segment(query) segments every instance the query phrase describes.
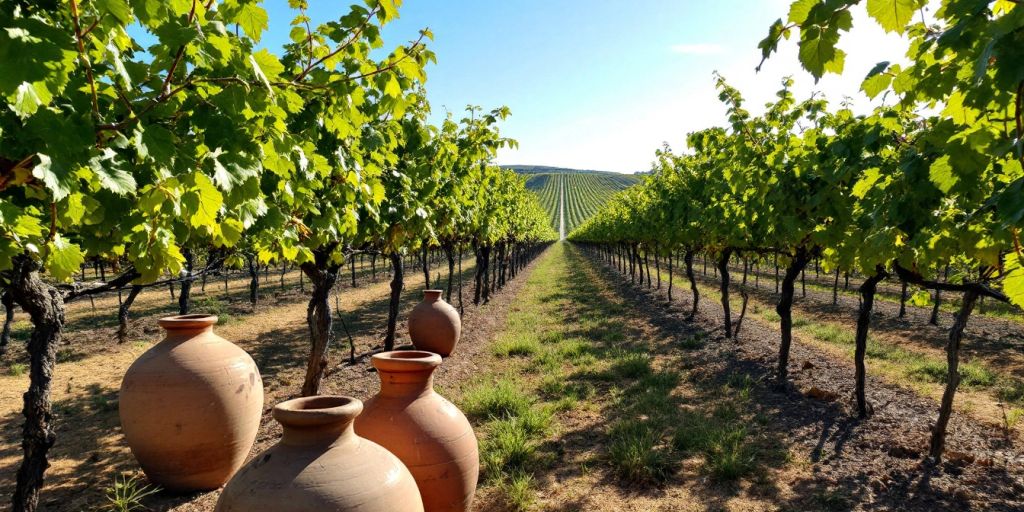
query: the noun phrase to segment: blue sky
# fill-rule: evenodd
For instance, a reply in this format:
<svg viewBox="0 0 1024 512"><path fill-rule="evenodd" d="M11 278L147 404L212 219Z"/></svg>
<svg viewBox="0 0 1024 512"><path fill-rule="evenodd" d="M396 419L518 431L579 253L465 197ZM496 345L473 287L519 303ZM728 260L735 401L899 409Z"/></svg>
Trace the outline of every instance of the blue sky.
<svg viewBox="0 0 1024 512"><path fill-rule="evenodd" d="M841 46L849 52L845 77L828 77L817 85L797 64L795 49L791 43L758 74L753 71L760 58L757 46L772 21L787 14L789 0L700 1L696 0L475 0L404 0L400 17L383 32L388 49L416 37L420 28L429 27L436 36L431 46L439 62L428 69L427 91L436 117L443 116L446 108L460 115L466 104L511 107L512 116L503 127L503 133L520 141L520 149L499 154L499 163L547 165L626 172L647 170L656 149L664 142L683 150L686 132L724 123L724 112L714 91L712 72L718 70L744 93L752 111L771 99L783 76L795 76L799 95L819 89L835 102L848 95L866 108L868 102L858 91L860 80L878 60L898 60L902 52L899 38L884 34L861 13L854 13L857 26ZM292 13L284 0L265 0L271 26L262 43L269 48L278 48L287 38ZM311 15L315 22L338 18L351 2L331 0L311 0Z"/></svg>

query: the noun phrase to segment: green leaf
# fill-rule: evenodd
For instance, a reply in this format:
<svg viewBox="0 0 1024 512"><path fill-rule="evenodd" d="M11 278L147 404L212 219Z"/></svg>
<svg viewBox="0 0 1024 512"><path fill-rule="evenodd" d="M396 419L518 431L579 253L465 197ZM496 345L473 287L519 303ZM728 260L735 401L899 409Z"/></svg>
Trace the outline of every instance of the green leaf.
<svg viewBox="0 0 1024 512"><path fill-rule="evenodd" d="M795 0L790 6L788 19L791 23L802 24L807 18L810 11L818 2L818 0Z"/></svg>
<svg viewBox="0 0 1024 512"><path fill-rule="evenodd" d="M202 173L193 174L195 187L183 196L183 202L190 212L190 224L194 227L199 228L205 226L211 226L216 223L218 213L223 204L223 196L210 179Z"/></svg>
<svg viewBox="0 0 1024 512"><path fill-rule="evenodd" d="M48 155L40 153L37 156L41 162L32 168L32 175L43 182L47 189L49 189L55 200L60 200L67 196L70 191L69 183L73 178L64 166L52 161Z"/></svg>
<svg viewBox="0 0 1024 512"><path fill-rule="evenodd" d="M123 164L116 152L109 148L105 148L101 154L90 159L89 166L99 181L101 187L119 195L123 195L131 193L135 191L137 186L133 176L121 168Z"/></svg>
<svg viewBox="0 0 1024 512"><path fill-rule="evenodd" d="M861 90L865 92L872 99L889 87L892 81L892 75L886 72L889 65L889 61L884 61L877 64L867 75L861 85Z"/></svg>
<svg viewBox="0 0 1024 512"><path fill-rule="evenodd" d="M837 50L835 46L838 40L838 35L831 31L823 31L816 26L803 30L801 42L799 44L799 59L804 68L808 71L817 79L821 78L827 70L831 70L835 68L833 60L837 59Z"/></svg>
<svg viewBox="0 0 1024 512"><path fill-rule="evenodd" d="M866 196L867 192L872 188L879 179L880 175L880 171L877 167L865 170L861 178L854 186L852 192L853 196L862 199Z"/></svg>
<svg viewBox="0 0 1024 512"><path fill-rule="evenodd" d="M241 7L234 21L239 24L246 34L255 41L259 41L261 37L262 31L268 28L268 16L266 11L261 7L254 3L247 3Z"/></svg>
<svg viewBox="0 0 1024 512"><path fill-rule="evenodd" d="M914 305L918 307L923 307L929 305L931 301L931 296L928 291L922 290L917 290L910 298L910 302Z"/></svg>
<svg viewBox="0 0 1024 512"><path fill-rule="evenodd" d="M1006 273L1003 282L1003 291L1010 299L1012 303L1020 307L1024 307L1024 256L1014 250L1004 256L1004 270Z"/></svg>
<svg viewBox="0 0 1024 512"><path fill-rule="evenodd" d="M236 219L228 218L220 223L221 235L221 243L227 246L233 246L237 244L241 238L244 231L244 225Z"/></svg>
<svg viewBox="0 0 1024 512"><path fill-rule="evenodd" d="M56 281L66 281L70 278L78 271L85 260L85 254L78 245L68 241L58 233L55 236L53 241L47 244L47 253L45 265L47 271Z"/></svg>
<svg viewBox="0 0 1024 512"><path fill-rule="evenodd" d="M955 175L948 155L945 155L935 160L931 165L929 171L929 179L944 193L948 193L960 179Z"/></svg>
<svg viewBox="0 0 1024 512"><path fill-rule="evenodd" d="M39 93L40 89L30 83L24 82L17 88L14 99L10 106L17 115L23 118L27 118L36 112L40 106L47 104L50 100L42 98Z"/></svg>
<svg viewBox="0 0 1024 512"><path fill-rule="evenodd" d="M96 0L95 4L98 10L113 15L117 20L123 24L127 24L131 23L133 19L130 7L127 0Z"/></svg>
<svg viewBox="0 0 1024 512"><path fill-rule="evenodd" d="M284 71L284 67L277 58L266 49L263 49L258 52L250 55L249 59L257 78L262 81L269 91L274 92L270 82L272 80L277 79L280 73Z"/></svg>
<svg viewBox="0 0 1024 512"><path fill-rule="evenodd" d="M878 22L886 32L892 32L903 33L915 13L921 6L921 0L867 0L867 8L868 14Z"/></svg>

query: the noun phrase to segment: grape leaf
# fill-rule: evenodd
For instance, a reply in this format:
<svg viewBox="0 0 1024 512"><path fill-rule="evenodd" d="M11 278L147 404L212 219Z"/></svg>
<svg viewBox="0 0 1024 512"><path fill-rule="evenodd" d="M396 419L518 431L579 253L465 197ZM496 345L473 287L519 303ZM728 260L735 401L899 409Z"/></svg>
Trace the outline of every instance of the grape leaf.
<svg viewBox="0 0 1024 512"><path fill-rule="evenodd" d="M867 0L867 8L868 14L878 22L886 32L892 32L903 33L903 32L915 13L921 6L920 0Z"/></svg>
<svg viewBox="0 0 1024 512"><path fill-rule="evenodd" d="M1011 251L1004 256L1004 266L1005 276L1003 280L1003 291L1010 299L1014 304L1020 307L1024 307L1024 257L1019 253L1015 251Z"/></svg>
<svg viewBox="0 0 1024 512"><path fill-rule="evenodd" d="M55 279L59 281L65 281L72 277L74 273L78 271L85 260L85 254L78 245L70 242L58 233L51 242L47 244L47 255L45 263L47 272Z"/></svg>

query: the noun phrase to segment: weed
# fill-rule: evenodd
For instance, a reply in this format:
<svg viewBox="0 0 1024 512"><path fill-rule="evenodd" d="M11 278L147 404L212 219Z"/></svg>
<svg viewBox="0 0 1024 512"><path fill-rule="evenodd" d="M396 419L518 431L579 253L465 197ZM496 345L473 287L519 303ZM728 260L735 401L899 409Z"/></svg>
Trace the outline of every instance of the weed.
<svg viewBox="0 0 1024 512"><path fill-rule="evenodd" d="M675 448L685 453L703 454L708 472L717 479L728 481L735 480L750 473L755 466L755 452L747 441L748 432L735 406L731 404L723 404L716 407L710 417L692 412L685 414L678 419L679 426L674 433L672 444Z"/></svg>
<svg viewBox="0 0 1024 512"><path fill-rule="evenodd" d="M532 475L521 473L515 473L507 481L503 482L499 487L509 510L520 512L527 511L535 501L535 495L533 489L533 479Z"/></svg>
<svg viewBox="0 0 1024 512"><path fill-rule="evenodd" d="M552 422L554 410L554 406L544 406L540 407L534 407L529 409L523 414L514 419L529 436L536 436L545 434L550 430Z"/></svg>
<svg viewBox="0 0 1024 512"><path fill-rule="evenodd" d="M462 406L463 410L469 415L476 418L493 419L511 418L522 415L529 410L531 400L522 390L520 383L508 378L503 378L494 383L481 384L471 389L465 394Z"/></svg>
<svg viewBox="0 0 1024 512"><path fill-rule="evenodd" d="M660 436L650 423L632 419L617 422L609 431L609 459L615 470L622 478L636 483L664 481L672 472L673 461L667 448L662 446Z"/></svg>
<svg viewBox="0 0 1024 512"><path fill-rule="evenodd" d="M1007 430L1012 430L1020 423L1021 419L1024 419L1024 409L1014 407L1009 410L1009 411L1005 413L1005 418L1006 426Z"/></svg>
<svg viewBox="0 0 1024 512"><path fill-rule="evenodd" d="M59 363L74 361L81 358L81 354L77 353L74 349L70 348L62 348L57 351L56 356L56 362Z"/></svg>
<svg viewBox="0 0 1024 512"><path fill-rule="evenodd" d="M923 359L913 363L908 372L910 376L926 381L944 384L947 380L947 365L943 362L927 359ZM976 363L963 363L958 367L962 385L969 387L987 387L993 385L996 380L996 375L986 368Z"/></svg>
<svg viewBox="0 0 1024 512"><path fill-rule="evenodd" d="M530 441L528 433L523 422L513 418L493 421L488 427L487 435L481 443L481 459L485 478L492 480L499 478L503 474L513 472L524 472L528 469L536 451L536 445Z"/></svg>
<svg viewBox="0 0 1024 512"><path fill-rule="evenodd" d="M13 376L21 376L25 374L27 370L27 366L22 363L11 363L8 369L8 375Z"/></svg>
<svg viewBox="0 0 1024 512"><path fill-rule="evenodd" d="M591 350L588 344L584 341L573 339L560 344L557 350L558 355L566 359L573 361L577 360L583 356L590 353Z"/></svg>
<svg viewBox="0 0 1024 512"><path fill-rule="evenodd" d="M650 359L647 355L638 353L628 353L616 359L612 366L613 373L622 378L633 379L647 375L651 372Z"/></svg>
<svg viewBox="0 0 1024 512"><path fill-rule="evenodd" d="M492 352L498 356L526 356L536 354L542 346L535 336L527 335L518 335L510 337L503 337L493 345Z"/></svg>
<svg viewBox="0 0 1024 512"><path fill-rule="evenodd" d="M140 486L136 476L129 477L123 474L115 477L114 482L111 487L107 488L105 492L108 503L106 509L112 512L129 512L145 508L142 502L143 499L158 492L160 488L148 484Z"/></svg>
<svg viewBox="0 0 1024 512"><path fill-rule="evenodd" d="M684 339L680 342L680 347L686 350L694 350L702 348L705 344L705 340L703 336L695 335L684 337Z"/></svg>
<svg viewBox="0 0 1024 512"><path fill-rule="evenodd" d="M203 314L215 315L219 317L219 322L223 323L225 318L220 318L229 312L227 305L215 296L204 296L193 299L192 309Z"/></svg>
<svg viewBox="0 0 1024 512"><path fill-rule="evenodd" d="M549 398L555 398L563 395L565 390L564 377L556 374L546 374L541 380L538 386L538 391L543 395Z"/></svg>

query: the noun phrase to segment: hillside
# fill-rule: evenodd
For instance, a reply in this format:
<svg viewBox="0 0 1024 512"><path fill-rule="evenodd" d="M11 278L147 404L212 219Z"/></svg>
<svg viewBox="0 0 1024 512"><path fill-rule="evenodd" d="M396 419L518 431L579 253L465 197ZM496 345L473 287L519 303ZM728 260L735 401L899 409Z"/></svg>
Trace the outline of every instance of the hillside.
<svg viewBox="0 0 1024 512"><path fill-rule="evenodd" d="M566 235L599 209L611 195L638 182L639 176L604 171L582 170L542 166L510 165L504 167L528 176L526 187L538 195L542 204L548 212L552 223L557 231L560 227L559 204L560 190L564 187L564 234Z"/></svg>

